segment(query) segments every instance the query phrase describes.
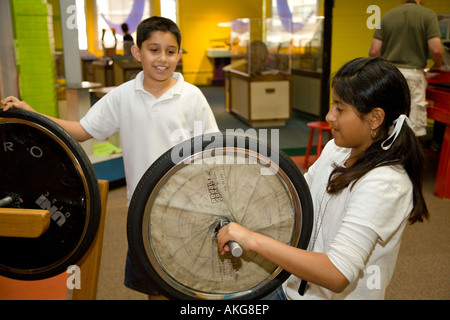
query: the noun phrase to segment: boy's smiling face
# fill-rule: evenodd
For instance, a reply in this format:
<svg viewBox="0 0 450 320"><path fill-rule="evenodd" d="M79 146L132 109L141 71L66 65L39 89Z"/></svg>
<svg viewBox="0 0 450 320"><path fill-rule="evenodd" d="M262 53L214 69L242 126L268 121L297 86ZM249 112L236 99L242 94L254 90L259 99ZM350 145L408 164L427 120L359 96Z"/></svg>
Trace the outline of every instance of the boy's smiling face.
<svg viewBox="0 0 450 320"><path fill-rule="evenodd" d="M180 59L182 54L180 49L178 46L176 38L171 32L154 31L148 39L142 42L140 49L136 46L132 47L132 52L135 59L141 62L143 67L144 75L148 79L154 81L163 82L169 80L173 74Z"/></svg>

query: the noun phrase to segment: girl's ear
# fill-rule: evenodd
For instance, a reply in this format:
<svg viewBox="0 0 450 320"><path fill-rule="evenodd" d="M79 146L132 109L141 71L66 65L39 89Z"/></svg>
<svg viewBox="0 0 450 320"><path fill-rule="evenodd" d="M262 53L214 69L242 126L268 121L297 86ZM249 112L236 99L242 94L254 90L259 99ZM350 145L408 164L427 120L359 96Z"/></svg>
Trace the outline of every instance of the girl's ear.
<svg viewBox="0 0 450 320"><path fill-rule="evenodd" d="M383 109L381 108L374 108L369 114L369 118L368 118L370 122L370 126L371 130L375 130L379 128L382 124L385 118L385 113Z"/></svg>
<svg viewBox="0 0 450 320"><path fill-rule="evenodd" d="M137 61L141 62L140 53L140 49L136 46L138 45L133 45L131 48L131 52L133 56Z"/></svg>

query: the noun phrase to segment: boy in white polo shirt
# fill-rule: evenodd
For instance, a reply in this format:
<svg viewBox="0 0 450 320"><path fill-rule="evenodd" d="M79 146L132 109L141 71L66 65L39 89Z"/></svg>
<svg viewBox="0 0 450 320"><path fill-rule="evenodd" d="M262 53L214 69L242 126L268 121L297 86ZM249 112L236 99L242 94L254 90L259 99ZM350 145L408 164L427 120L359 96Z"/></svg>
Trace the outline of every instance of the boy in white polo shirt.
<svg viewBox="0 0 450 320"><path fill-rule="evenodd" d="M64 128L80 142L93 138L103 140L120 131L127 186L127 198L129 202L140 179L153 162L166 151L183 140L191 138L196 134L219 131L214 116L206 99L198 88L186 82L181 74L174 72L181 57L181 36L177 25L169 19L155 16L142 21L137 28L137 45L132 47L132 55L142 64L143 70L134 79L121 85L106 95L96 103L80 121L69 121L49 117ZM143 280L135 268L128 254L125 276L125 285L150 296L159 296L157 288ZM35 112L29 105L15 97L7 97L2 100L4 112L11 108L19 108Z"/></svg>
<svg viewBox="0 0 450 320"><path fill-rule="evenodd" d="M174 72L182 54L180 48L181 38L177 25L170 20L160 17L152 17L141 22L137 31L137 45L132 47L132 53L135 58L142 63L143 70L138 74L134 80L124 83L95 104L80 122L83 129L96 139L103 140L120 130L127 183L127 199L131 199L133 192L141 177L152 163L163 153L181 141L190 138L194 135L194 122L201 123L201 133L208 131L219 131L214 116L206 99L198 88L184 81L182 74ZM174 132L185 135L182 137L172 137Z"/></svg>

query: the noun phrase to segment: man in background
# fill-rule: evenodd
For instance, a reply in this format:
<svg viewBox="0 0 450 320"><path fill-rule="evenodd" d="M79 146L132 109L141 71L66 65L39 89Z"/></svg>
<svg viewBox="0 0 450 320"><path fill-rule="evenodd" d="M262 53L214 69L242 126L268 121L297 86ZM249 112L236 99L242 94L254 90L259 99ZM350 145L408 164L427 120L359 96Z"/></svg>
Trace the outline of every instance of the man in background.
<svg viewBox="0 0 450 320"><path fill-rule="evenodd" d="M404 4L397 7L386 13L381 20L381 28L375 31L369 52L369 56L374 57L381 57L391 62L396 65L405 77L409 85L411 96L411 111L409 116L413 126L413 130L417 137L426 135L427 115L426 89L427 83L424 72L429 54L434 63L432 70L442 70L443 49L440 38L441 35L436 14L432 10L422 6L423 0L408 0Z"/></svg>

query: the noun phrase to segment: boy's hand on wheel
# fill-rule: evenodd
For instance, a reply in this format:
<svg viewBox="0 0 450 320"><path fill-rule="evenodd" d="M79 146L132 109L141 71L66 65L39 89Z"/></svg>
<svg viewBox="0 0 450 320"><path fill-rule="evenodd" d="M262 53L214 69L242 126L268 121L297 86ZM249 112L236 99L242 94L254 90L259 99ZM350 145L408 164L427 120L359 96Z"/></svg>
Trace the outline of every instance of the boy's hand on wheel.
<svg viewBox="0 0 450 320"><path fill-rule="evenodd" d="M13 96L9 96L1 100L1 103L3 107L3 111L7 111L10 109L15 108L29 111L36 112L36 111L25 102L20 100L17 98Z"/></svg>

